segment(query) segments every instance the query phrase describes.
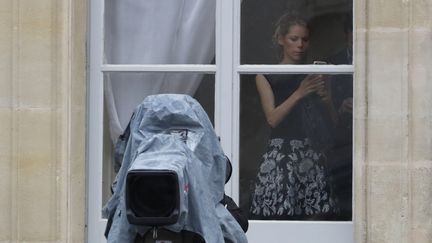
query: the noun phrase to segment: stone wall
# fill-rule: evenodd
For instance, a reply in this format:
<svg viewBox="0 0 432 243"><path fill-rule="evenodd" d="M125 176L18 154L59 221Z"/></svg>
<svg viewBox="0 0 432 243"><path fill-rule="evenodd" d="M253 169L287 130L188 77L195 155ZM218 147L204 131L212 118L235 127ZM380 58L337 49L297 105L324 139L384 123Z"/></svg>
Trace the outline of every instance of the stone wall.
<svg viewBox="0 0 432 243"><path fill-rule="evenodd" d="M432 241L432 188L432 99L430 93L432 89L432 2L424 0L368 0L356 2L356 91L355 170L355 218L356 242L379 243L412 243L426 243Z"/></svg>
<svg viewBox="0 0 432 243"><path fill-rule="evenodd" d="M51 0L0 0L0 153L0 180L1 190L0 205L0 242L84 242L85 216L85 41L86 8L85 1Z"/></svg>

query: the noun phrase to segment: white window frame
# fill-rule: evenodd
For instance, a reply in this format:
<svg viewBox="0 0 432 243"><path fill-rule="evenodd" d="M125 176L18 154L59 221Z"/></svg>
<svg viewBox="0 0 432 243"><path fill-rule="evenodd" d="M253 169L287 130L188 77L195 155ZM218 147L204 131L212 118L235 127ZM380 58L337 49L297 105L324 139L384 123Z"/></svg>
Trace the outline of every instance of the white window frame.
<svg viewBox="0 0 432 243"><path fill-rule="evenodd" d="M103 38L104 0L91 0L90 4L89 41L89 79L87 88L88 92L88 101L87 178L87 242L105 242L103 235L106 223L101 214L102 204L103 148L103 99L103 72L193 72L215 74L215 132L220 136L223 149L233 162L233 173L231 181L226 185L226 193L234 198L238 203L239 193L239 160L240 102L240 75L247 74L267 73L272 74L316 73L339 74L354 74L354 69L352 65L240 65L240 19L241 0L216 0L216 65L175 65L171 64L163 65L116 65L103 63ZM353 235L353 222L317 222L293 221L287 223L297 225L295 230L287 230L285 226L287 222L251 221L248 236L250 242L263 242L256 229L290 232L294 233L316 227L327 225L327 231L332 234L339 233L342 228L347 235ZM276 241L281 240L265 236L265 241ZM300 238L296 238L296 242L302 242ZM323 236L317 234L318 240Z"/></svg>

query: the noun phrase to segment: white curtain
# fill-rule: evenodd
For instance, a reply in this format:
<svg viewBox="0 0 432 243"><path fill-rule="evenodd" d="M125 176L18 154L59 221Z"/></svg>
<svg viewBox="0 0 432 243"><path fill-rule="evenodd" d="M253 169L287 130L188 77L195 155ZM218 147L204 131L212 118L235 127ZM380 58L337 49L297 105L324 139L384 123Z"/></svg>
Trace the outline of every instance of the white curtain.
<svg viewBox="0 0 432 243"><path fill-rule="evenodd" d="M106 0L105 7L105 59L108 64L209 64L214 57L215 51L215 0ZM135 108L147 95L161 93L179 93L193 95L199 84L202 75L198 74L162 73L110 73L105 75L105 102L107 109L112 140L115 141L125 128Z"/></svg>

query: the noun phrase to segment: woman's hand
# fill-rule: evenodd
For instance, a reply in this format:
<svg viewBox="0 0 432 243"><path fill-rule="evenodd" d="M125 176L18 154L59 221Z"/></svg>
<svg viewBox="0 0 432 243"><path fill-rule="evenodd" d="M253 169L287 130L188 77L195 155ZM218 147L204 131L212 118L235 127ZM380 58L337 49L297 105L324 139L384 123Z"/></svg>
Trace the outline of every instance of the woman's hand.
<svg viewBox="0 0 432 243"><path fill-rule="evenodd" d="M305 79L301 82L298 88L295 93L300 97L298 98L303 98L307 96L312 93L316 93L320 90L324 90L325 89L325 85L323 75L311 74L312 75L307 75Z"/></svg>
<svg viewBox="0 0 432 243"><path fill-rule="evenodd" d="M340 107L339 108L339 113L352 113L353 105L353 100L351 96L350 98L348 98L344 99Z"/></svg>
<svg viewBox="0 0 432 243"><path fill-rule="evenodd" d="M328 76L323 76L323 79L324 85L317 90L317 94L319 95L321 99L324 103L328 103L332 101L331 88L330 82L331 82L328 78Z"/></svg>

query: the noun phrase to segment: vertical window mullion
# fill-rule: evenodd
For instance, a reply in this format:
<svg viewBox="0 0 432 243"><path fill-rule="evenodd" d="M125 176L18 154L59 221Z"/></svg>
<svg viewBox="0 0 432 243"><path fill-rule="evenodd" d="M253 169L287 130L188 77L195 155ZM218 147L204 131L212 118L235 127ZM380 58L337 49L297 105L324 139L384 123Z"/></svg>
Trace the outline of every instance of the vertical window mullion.
<svg viewBox="0 0 432 243"><path fill-rule="evenodd" d="M103 145L103 74L101 69L103 62L103 29L104 0L95 0L90 2L90 23L89 30L90 46L89 44L90 62L89 66L90 74L88 85L88 97L87 95L88 114L87 164L88 182L87 190L88 202L88 212L87 217L88 227L88 242L100 242L103 238L103 233L104 221L101 214L102 202L102 167Z"/></svg>
<svg viewBox="0 0 432 243"><path fill-rule="evenodd" d="M233 26L234 30L233 35L233 54L234 65L232 74L233 84L232 88L233 92L233 100L232 107L233 111L232 128L232 153L233 159L236 163L233 163L232 184L232 196L236 202L239 202L240 174L240 75L239 71L240 63L240 54L241 46L240 48L241 32L240 22L241 18L241 0L233 0L234 6L234 15Z"/></svg>
<svg viewBox="0 0 432 243"><path fill-rule="evenodd" d="M217 64L215 91L215 128L216 132L221 138L221 144L227 156L232 157L232 138L232 104L233 94L232 85L233 63L232 52L233 54L233 40L232 36L233 30L233 0L218 0L216 8L216 66ZM226 193L231 195L231 188L228 184ZM235 165L238 162L232 161Z"/></svg>

